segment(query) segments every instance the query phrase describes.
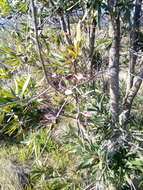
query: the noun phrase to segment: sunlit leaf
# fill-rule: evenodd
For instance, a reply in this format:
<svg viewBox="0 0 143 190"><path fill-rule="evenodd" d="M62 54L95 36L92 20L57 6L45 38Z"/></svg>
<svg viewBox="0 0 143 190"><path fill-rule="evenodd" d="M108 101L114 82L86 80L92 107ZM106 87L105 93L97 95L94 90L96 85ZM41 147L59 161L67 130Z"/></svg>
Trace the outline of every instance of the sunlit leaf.
<svg viewBox="0 0 143 190"><path fill-rule="evenodd" d="M22 91L20 95L21 97L25 94L24 93L28 86L31 78L31 75L29 75L26 80L23 86Z"/></svg>

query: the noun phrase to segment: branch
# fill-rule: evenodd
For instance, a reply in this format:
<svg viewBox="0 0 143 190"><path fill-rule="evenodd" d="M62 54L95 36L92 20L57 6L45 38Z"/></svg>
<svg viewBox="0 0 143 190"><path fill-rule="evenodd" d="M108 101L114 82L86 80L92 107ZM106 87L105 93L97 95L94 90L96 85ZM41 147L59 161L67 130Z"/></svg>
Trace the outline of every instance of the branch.
<svg viewBox="0 0 143 190"><path fill-rule="evenodd" d="M94 17L92 22L91 29L90 43L89 46L89 57L92 57L94 50L95 36L96 24L97 26L96 18Z"/></svg>
<svg viewBox="0 0 143 190"><path fill-rule="evenodd" d="M67 24L68 33L71 38L71 34L70 21L68 13L66 16Z"/></svg>
<svg viewBox="0 0 143 190"><path fill-rule="evenodd" d="M73 45L71 38L69 36L67 28L64 17L62 14L59 14L59 17L62 30L65 36L65 38L67 42L69 45Z"/></svg>
<svg viewBox="0 0 143 190"><path fill-rule="evenodd" d="M89 62L88 65L89 63L88 69L89 67L91 73L92 75L92 70L93 70L92 66L92 62L94 50L95 38L95 33L97 22L96 23L96 18L94 17L92 22L91 29L91 35L89 41Z"/></svg>
<svg viewBox="0 0 143 190"><path fill-rule="evenodd" d="M49 88L46 89L42 92L41 93L30 98L18 100L17 101L9 102L5 104L0 104L0 107L4 107L10 105L16 104L20 103L25 102L28 104L33 102L35 100L42 96L44 94L48 92ZM52 92L51 90L50 93Z"/></svg>
<svg viewBox="0 0 143 190"><path fill-rule="evenodd" d="M68 33L69 22L67 27L64 17L64 15L59 11L58 10L56 7L55 2L54 4L53 0L50 0L50 2L53 7L56 11L59 17L60 22L61 26L61 28L65 36L65 38L67 42L69 45L73 45L73 43L70 36L70 33Z"/></svg>
<svg viewBox="0 0 143 190"><path fill-rule="evenodd" d="M130 53L130 61L128 75L127 84L126 95L130 89L131 88L132 88L134 80L134 76L130 74L134 74L135 70L135 68L137 61L137 55L136 55L138 51L138 40L140 29L140 25L141 9L141 3L142 5L141 1L143 0L136 0L135 3L135 10L134 14L133 19L132 31L130 35L130 39L131 43L130 44L132 51Z"/></svg>
<svg viewBox="0 0 143 190"><path fill-rule="evenodd" d="M123 106L123 111L120 115L120 124L126 124L130 115L130 113L133 101L137 94L141 86L143 78L143 62L142 60L141 67L139 74L134 78L134 82L132 87L128 92L125 98Z"/></svg>
<svg viewBox="0 0 143 190"><path fill-rule="evenodd" d="M38 49L39 56L42 66L46 80L49 85L50 83L50 82L46 69L44 61L42 54L42 48L40 44L38 33L37 20L36 8L35 5L34 0L31 0L32 8L32 12L33 16L32 14L33 18L35 31L35 35ZM48 61L49 63L49 60Z"/></svg>

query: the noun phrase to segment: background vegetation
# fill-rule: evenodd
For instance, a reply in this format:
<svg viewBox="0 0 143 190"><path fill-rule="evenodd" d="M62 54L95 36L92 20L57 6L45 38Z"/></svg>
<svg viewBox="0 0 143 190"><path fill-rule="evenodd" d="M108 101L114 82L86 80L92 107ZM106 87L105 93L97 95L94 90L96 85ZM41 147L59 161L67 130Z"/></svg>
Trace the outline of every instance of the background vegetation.
<svg viewBox="0 0 143 190"><path fill-rule="evenodd" d="M0 189L5 190L133 190L143 190L143 131L142 102L143 58L143 35L142 30L143 12L142 0L69 0L0 0L0 139L1 143L0 150Z"/></svg>

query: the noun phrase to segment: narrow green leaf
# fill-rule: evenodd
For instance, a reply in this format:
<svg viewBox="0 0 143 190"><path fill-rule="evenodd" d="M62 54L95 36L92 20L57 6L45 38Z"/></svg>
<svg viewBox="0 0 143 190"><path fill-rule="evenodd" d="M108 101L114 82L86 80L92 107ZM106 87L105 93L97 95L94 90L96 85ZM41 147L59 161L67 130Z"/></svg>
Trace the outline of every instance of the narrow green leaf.
<svg viewBox="0 0 143 190"><path fill-rule="evenodd" d="M27 80L26 80L22 89L22 91L20 95L22 98L24 94L24 93L28 86L31 78L31 76L30 74L27 78Z"/></svg>

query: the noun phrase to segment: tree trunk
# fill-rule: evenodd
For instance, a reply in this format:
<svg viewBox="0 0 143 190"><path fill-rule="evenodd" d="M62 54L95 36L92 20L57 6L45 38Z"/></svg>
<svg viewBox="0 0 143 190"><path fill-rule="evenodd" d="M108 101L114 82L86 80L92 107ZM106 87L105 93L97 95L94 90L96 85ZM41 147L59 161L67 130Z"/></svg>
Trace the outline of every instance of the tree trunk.
<svg viewBox="0 0 143 190"><path fill-rule="evenodd" d="M92 76L92 70L93 70L92 66L92 62L94 50L95 38L96 25L97 25L96 19L94 16L91 27L90 28L90 33L91 33L89 41L89 54L88 67L90 71L90 72Z"/></svg>
<svg viewBox="0 0 143 190"><path fill-rule="evenodd" d="M71 38L71 33L70 20L69 15L66 15L67 25L68 33Z"/></svg>
<svg viewBox="0 0 143 190"><path fill-rule="evenodd" d="M94 16L90 29L90 31L91 35L90 33L89 46L89 57L92 57L93 55L94 50L95 38L96 25L97 25L96 19Z"/></svg>
<svg viewBox="0 0 143 190"><path fill-rule="evenodd" d="M142 85L143 75L143 60L142 62L139 74L134 78L134 82L132 87L128 92L125 98L123 106L123 111L120 116L120 124L122 125L126 125L128 121L128 117L129 118L132 105L133 101L137 94L139 89L140 89L141 83Z"/></svg>
<svg viewBox="0 0 143 190"><path fill-rule="evenodd" d="M110 12L109 31L109 37L112 39L112 43L111 47L109 51L109 77L110 101L110 110L111 117L113 121L118 121L119 109L119 61L120 55L119 57L120 45L120 20L119 13L117 13L116 2L117 4L116 0L108 0L108 4Z"/></svg>
<svg viewBox="0 0 143 190"><path fill-rule="evenodd" d="M70 37L70 33L69 35L68 30L64 17L64 15L60 14L59 17L62 31L63 31L65 38L66 41L68 45L73 45L72 41Z"/></svg>
<svg viewBox="0 0 143 190"><path fill-rule="evenodd" d="M138 39L140 30L140 26L141 8L142 0L136 0L135 3L135 8L133 20L132 32L130 36L131 44L130 61L128 73L127 85L126 94L123 105L123 110L121 114L120 115L120 124L122 125L126 125L128 122L133 101L137 93L140 88L142 82L143 74L143 62L142 62L139 74L137 75L139 76L134 77L135 73L135 68L137 60L138 44Z"/></svg>
<svg viewBox="0 0 143 190"><path fill-rule="evenodd" d="M69 17L67 17L68 21L67 19L67 25L64 17L66 16L64 14L58 11L57 10L57 15L58 15L62 31L64 34L65 40L68 45L73 45L73 43L71 37L70 30L70 26ZM54 1L52 0L50 0L50 2L53 8L56 10L57 8Z"/></svg>
<svg viewBox="0 0 143 190"><path fill-rule="evenodd" d="M132 31L130 37L130 63L128 73L127 86L126 93L126 95L131 88L132 88L133 84L134 76L133 76L135 71L135 67L137 59L138 45L138 39L140 28L140 24L141 10L141 6L142 0L136 0L135 3L135 9L133 19Z"/></svg>

